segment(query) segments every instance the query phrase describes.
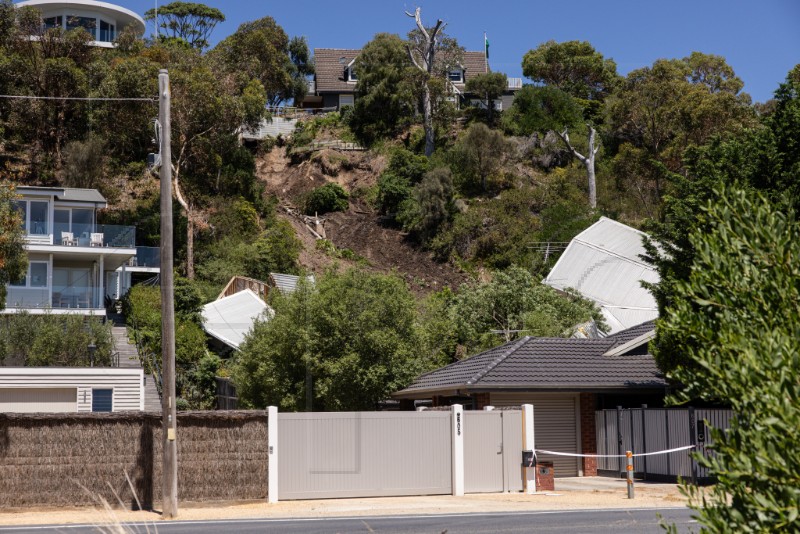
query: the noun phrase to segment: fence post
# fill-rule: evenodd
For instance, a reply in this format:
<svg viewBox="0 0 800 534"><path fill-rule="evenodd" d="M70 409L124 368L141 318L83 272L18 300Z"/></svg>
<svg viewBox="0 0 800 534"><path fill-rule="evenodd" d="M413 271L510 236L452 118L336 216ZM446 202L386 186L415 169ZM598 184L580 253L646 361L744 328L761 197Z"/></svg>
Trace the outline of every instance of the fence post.
<svg viewBox="0 0 800 534"><path fill-rule="evenodd" d="M464 496L464 426L463 405L456 404L451 406L452 412L452 491L453 496Z"/></svg>
<svg viewBox="0 0 800 534"><path fill-rule="evenodd" d="M278 486L278 460L279 456L278 441L278 409L274 406L267 407L268 459L268 503L275 503L279 501Z"/></svg>
<svg viewBox="0 0 800 534"><path fill-rule="evenodd" d="M534 412L534 407L530 404L522 404L523 441L522 448L523 451L533 451L535 456ZM523 466L523 491L527 494L532 494L536 492L536 461L532 467Z"/></svg>
<svg viewBox="0 0 800 534"><path fill-rule="evenodd" d="M626 453L626 462L628 499L634 499L634 475L633 468L634 470L632 451L628 450Z"/></svg>

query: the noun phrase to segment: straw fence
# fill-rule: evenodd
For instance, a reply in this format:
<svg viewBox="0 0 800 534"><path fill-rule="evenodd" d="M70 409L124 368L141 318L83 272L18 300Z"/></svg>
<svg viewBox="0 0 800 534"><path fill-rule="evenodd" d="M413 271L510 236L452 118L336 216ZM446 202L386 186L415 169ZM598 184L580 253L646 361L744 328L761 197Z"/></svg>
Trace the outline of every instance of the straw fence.
<svg viewBox="0 0 800 534"><path fill-rule="evenodd" d="M137 508L137 504L126 478L126 472L144 509L161 508L162 437L160 413L124 412L120 413L20 414L0 414L0 508L40 506L75 506L95 503L100 495L113 505L121 499L125 507ZM267 498L267 411L227 411L223 412L182 412L178 414L178 486L180 501L207 501L261 499Z"/></svg>

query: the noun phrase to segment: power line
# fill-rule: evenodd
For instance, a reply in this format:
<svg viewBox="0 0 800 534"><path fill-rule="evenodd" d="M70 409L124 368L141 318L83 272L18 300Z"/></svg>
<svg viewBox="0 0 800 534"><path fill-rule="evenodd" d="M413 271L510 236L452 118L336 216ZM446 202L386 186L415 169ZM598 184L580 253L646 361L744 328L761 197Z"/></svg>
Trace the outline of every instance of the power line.
<svg viewBox="0 0 800 534"><path fill-rule="evenodd" d="M153 97L127 98L115 97L60 97L46 96L24 95L0 95L0 98L13 99L42 100L64 100L87 101L141 101L157 103L159 98Z"/></svg>

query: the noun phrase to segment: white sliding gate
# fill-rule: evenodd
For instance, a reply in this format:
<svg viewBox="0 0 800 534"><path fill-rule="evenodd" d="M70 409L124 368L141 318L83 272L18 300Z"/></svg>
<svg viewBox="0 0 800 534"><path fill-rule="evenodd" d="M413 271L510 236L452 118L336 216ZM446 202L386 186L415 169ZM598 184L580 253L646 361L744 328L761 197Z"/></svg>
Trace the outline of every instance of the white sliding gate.
<svg viewBox="0 0 800 534"><path fill-rule="evenodd" d="M278 418L278 440L280 453L278 483L280 500L300 499L447 494L452 493L451 411L430 411L426 412L348 412L326 413L279 413Z"/></svg>

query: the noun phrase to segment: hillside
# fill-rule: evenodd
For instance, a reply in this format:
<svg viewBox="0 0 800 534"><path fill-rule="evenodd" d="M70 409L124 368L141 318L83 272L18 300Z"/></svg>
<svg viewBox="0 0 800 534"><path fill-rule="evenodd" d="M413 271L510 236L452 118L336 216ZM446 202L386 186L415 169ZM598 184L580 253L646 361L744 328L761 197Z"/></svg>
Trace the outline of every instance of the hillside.
<svg viewBox="0 0 800 534"><path fill-rule="evenodd" d="M386 164L385 157L370 152L322 150L313 153L311 157L297 164L293 164L285 147L276 147L257 158L257 179L265 185L267 193L275 196L281 205L278 215L291 223L303 245L299 260L302 267L313 272L319 272L335 262L345 265L358 261L335 257L317 246L317 239L299 217L289 214L302 203L303 196L315 188L330 182L337 183L352 195L348 211L331 213L320 217L326 238L338 249L350 249L369 270L384 273L395 272L403 277L415 292L422 293L447 287L456 288L469 277L452 264L435 261L431 253L422 250L409 240L406 233L388 224L362 196L376 186L378 177Z"/></svg>

